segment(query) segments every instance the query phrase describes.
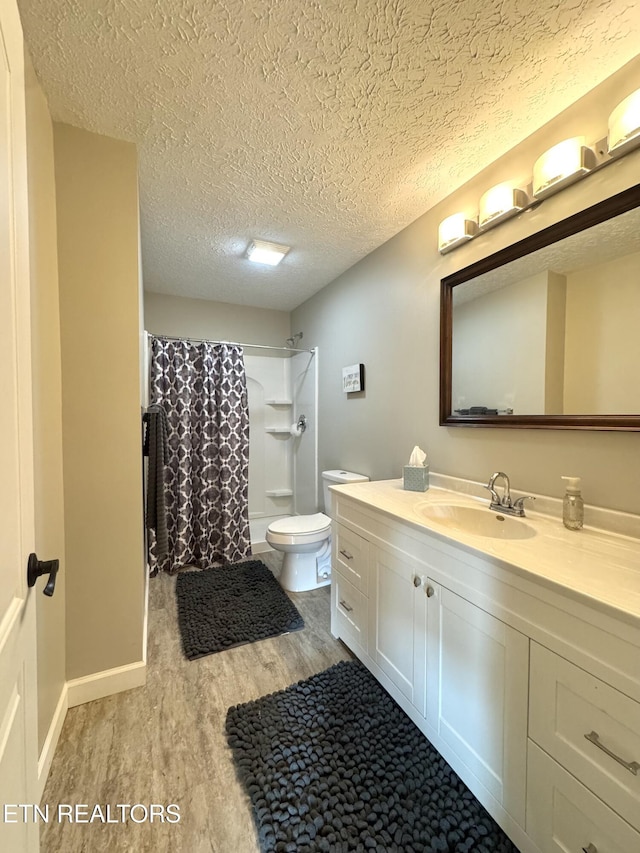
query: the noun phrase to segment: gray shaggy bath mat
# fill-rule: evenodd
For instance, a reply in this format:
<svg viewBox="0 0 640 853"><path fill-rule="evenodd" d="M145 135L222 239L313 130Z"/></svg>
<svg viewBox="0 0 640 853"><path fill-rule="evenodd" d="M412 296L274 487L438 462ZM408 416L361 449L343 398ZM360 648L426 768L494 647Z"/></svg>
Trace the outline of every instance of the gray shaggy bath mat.
<svg viewBox="0 0 640 853"><path fill-rule="evenodd" d="M197 571L182 572L177 576L176 587L179 626L184 653L191 660L230 648L301 629L305 626L302 617L263 561L253 560Z"/></svg>
<svg viewBox="0 0 640 853"><path fill-rule="evenodd" d="M518 853L516 848L426 738L360 662L348 660L284 690L227 710L226 734L239 777L251 800L262 851L306 853L356 851L386 853L455 853Z"/></svg>

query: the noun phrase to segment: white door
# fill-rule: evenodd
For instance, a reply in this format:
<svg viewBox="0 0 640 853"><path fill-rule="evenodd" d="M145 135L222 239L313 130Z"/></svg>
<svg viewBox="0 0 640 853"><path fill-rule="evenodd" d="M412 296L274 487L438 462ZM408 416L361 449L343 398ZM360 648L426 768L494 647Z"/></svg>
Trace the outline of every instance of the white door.
<svg viewBox="0 0 640 853"><path fill-rule="evenodd" d="M24 820L25 810L9 807L34 804L37 787L37 730L35 619L35 591L27 588L27 560L34 547L33 455L32 438L27 189L23 54L22 32L15 0L0 0L0 290L0 850L33 853L39 849L38 827L30 813Z"/></svg>

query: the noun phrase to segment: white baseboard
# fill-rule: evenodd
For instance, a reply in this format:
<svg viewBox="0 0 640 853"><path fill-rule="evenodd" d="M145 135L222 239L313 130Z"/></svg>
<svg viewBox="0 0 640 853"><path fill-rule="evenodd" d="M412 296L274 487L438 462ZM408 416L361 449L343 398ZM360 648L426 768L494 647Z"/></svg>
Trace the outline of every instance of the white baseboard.
<svg viewBox="0 0 640 853"><path fill-rule="evenodd" d="M145 685L146 681L146 661L139 661L134 663L99 672L86 676L67 681L68 695L68 706L73 707L120 692Z"/></svg>
<svg viewBox="0 0 640 853"><path fill-rule="evenodd" d="M133 688L143 686L146 682L146 662L141 661L97 673L66 682L63 687L38 761L38 796L37 803L41 800L67 712L69 708Z"/></svg>
<svg viewBox="0 0 640 853"><path fill-rule="evenodd" d="M41 801L53 758L58 742L69 705L67 684L65 683L62 690L42 749L38 761L38 795L37 802Z"/></svg>

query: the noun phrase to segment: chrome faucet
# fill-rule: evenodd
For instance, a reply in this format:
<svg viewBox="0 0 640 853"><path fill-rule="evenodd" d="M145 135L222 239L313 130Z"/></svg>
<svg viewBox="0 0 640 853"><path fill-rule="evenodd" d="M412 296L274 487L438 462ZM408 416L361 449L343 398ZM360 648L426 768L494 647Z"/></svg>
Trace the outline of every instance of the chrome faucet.
<svg viewBox="0 0 640 853"><path fill-rule="evenodd" d="M508 476L503 472L495 472L492 475L486 487L490 492L491 496L490 510L497 510L505 514L514 515L520 517L525 517L523 502L528 499L535 500L534 496L523 496L518 498L512 503L510 491L510 482ZM503 481L503 493L501 498L495 487L496 482L500 477Z"/></svg>

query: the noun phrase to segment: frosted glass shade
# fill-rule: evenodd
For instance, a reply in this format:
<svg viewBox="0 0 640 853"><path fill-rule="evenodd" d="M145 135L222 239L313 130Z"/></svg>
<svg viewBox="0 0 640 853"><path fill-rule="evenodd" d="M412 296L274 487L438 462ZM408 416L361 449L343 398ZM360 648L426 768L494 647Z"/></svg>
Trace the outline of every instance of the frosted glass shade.
<svg viewBox="0 0 640 853"><path fill-rule="evenodd" d="M528 201L527 195L523 190L514 188L508 183L502 183L493 187L483 194L480 200L479 211L479 228L488 228L517 213L525 207Z"/></svg>
<svg viewBox="0 0 640 853"><path fill-rule="evenodd" d="M584 137L576 137L565 140L554 146L543 154L534 164L533 183L533 195L537 198L541 198L554 192L577 180L592 169L595 165L595 156L592 150L584 145Z"/></svg>
<svg viewBox="0 0 640 853"><path fill-rule="evenodd" d="M438 246L439 252L443 254L470 239L478 232L477 224L472 220L467 219L464 213L457 213L448 217L440 223L438 231Z"/></svg>
<svg viewBox="0 0 640 853"><path fill-rule="evenodd" d="M628 151L633 147L640 144L640 88L623 100L612 112L608 121L608 150L610 154L616 154Z"/></svg>
<svg viewBox="0 0 640 853"><path fill-rule="evenodd" d="M273 266L277 265L283 259L290 249L290 247L265 241L255 240L248 246L246 257L253 262Z"/></svg>

